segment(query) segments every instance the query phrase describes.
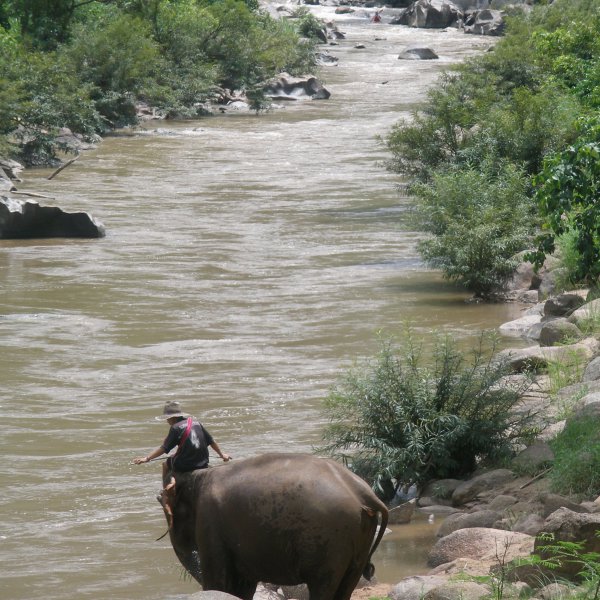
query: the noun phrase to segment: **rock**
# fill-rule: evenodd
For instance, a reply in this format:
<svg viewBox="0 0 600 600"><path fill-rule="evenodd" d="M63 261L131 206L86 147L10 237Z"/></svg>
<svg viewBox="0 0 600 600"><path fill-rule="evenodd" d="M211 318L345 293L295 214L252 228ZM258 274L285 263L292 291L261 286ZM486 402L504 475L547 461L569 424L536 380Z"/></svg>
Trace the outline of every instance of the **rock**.
<svg viewBox="0 0 600 600"><path fill-rule="evenodd" d="M462 557L443 564L431 569L428 574L438 576L443 574L447 576L458 575L462 578L466 576L475 577L489 577L491 563L487 560L485 561Z"/></svg>
<svg viewBox="0 0 600 600"><path fill-rule="evenodd" d="M484 9L468 13L464 21L464 33L469 34L497 36L503 35L505 27L505 23L503 17L502 12L497 10Z"/></svg>
<svg viewBox="0 0 600 600"><path fill-rule="evenodd" d="M67 238L97 238L105 236L105 230L103 225L95 220L87 212L67 213L57 207L44 207L35 202L16 200L0 196L0 239L22 239L62 237Z"/></svg>
<svg viewBox="0 0 600 600"><path fill-rule="evenodd" d="M457 487L463 483L463 481L456 479L442 479L430 482L425 486L422 492L422 496L430 496L437 499L447 500L451 498L454 491Z"/></svg>
<svg viewBox="0 0 600 600"><path fill-rule="evenodd" d="M569 318L569 321L579 326L587 321L598 319L600 318L600 298L598 298L581 306L573 312Z"/></svg>
<svg viewBox="0 0 600 600"><path fill-rule="evenodd" d="M519 262L517 267L513 275L506 283L505 288L507 291L526 290L536 290L539 285L539 278L531 262L523 260L524 252L515 255L515 257Z"/></svg>
<svg viewBox="0 0 600 600"><path fill-rule="evenodd" d="M541 440L536 440L529 446L518 454L512 462L512 466L518 471L527 473L533 475L535 474L550 464L554 462L554 453L548 444Z"/></svg>
<svg viewBox="0 0 600 600"><path fill-rule="evenodd" d="M541 600L565 600L570 597L578 595L577 594L576 590L571 586L562 583L554 582L543 587L536 592L535 597Z"/></svg>
<svg viewBox="0 0 600 600"><path fill-rule="evenodd" d="M584 298L578 294L569 294L565 293L549 299L544 304L544 316L564 317L568 317L576 310L582 306L585 302Z"/></svg>
<svg viewBox="0 0 600 600"><path fill-rule="evenodd" d="M224 592L218 591L201 591L195 593L188 596L188 600L239 600L237 597Z"/></svg>
<svg viewBox="0 0 600 600"><path fill-rule="evenodd" d="M429 48L425 47L414 46L410 46L406 48L399 54L398 59L405 60L426 60L439 59L439 57L434 51Z"/></svg>
<svg viewBox="0 0 600 600"><path fill-rule="evenodd" d="M549 362L560 362L568 365L581 361L590 361L598 351L600 347L600 342L594 338L586 338L579 343L556 347L543 347L535 346L518 349L506 349L501 351L496 355L496 359L506 363L507 367L513 372L517 373L529 371L535 371L546 368Z"/></svg>
<svg viewBox="0 0 600 600"><path fill-rule="evenodd" d="M1 167L0 170L0 192L6 192L15 191L16 188L11 180Z"/></svg>
<svg viewBox="0 0 600 600"><path fill-rule="evenodd" d="M596 357L589 362L586 367L582 378L584 382L596 381L600 380L600 357Z"/></svg>
<svg viewBox="0 0 600 600"><path fill-rule="evenodd" d="M448 581L442 585L434 588L425 594L424 600L477 600L485 597L489 597L490 591L487 586L471 581Z"/></svg>
<svg viewBox="0 0 600 600"><path fill-rule="evenodd" d="M507 469L497 469L478 476L459 485L454 491L452 495L452 502L454 506L460 506L476 498L481 492L498 487L513 480L515 476L513 472Z"/></svg>
<svg viewBox="0 0 600 600"><path fill-rule="evenodd" d="M5 174L10 179L14 181L21 182L19 175L24 169L23 165L11 159L0 157L0 168Z"/></svg>
<svg viewBox="0 0 600 600"><path fill-rule="evenodd" d="M517 502L517 498L514 497L514 496L501 494L494 497L492 501L489 504L488 508L493 511L502 512Z"/></svg>
<svg viewBox="0 0 600 600"><path fill-rule="evenodd" d="M334 66L338 64L339 60L338 58L333 56L326 52L318 52L316 56L317 63L322 66Z"/></svg>
<svg viewBox="0 0 600 600"><path fill-rule="evenodd" d="M463 511L455 507L442 505L428 505L428 506L417 508L417 511L422 514L433 515L436 517L445 517L452 514Z"/></svg>
<svg viewBox="0 0 600 600"><path fill-rule="evenodd" d="M410 522L414 513L416 501L413 499L389 510L389 515L388 524L405 524Z"/></svg>
<svg viewBox="0 0 600 600"><path fill-rule="evenodd" d="M348 6L339 6L334 10L335 14L350 14L355 12L355 9Z"/></svg>
<svg viewBox="0 0 600 600"><path fill-rule="evenodd" d="M422 600L425 594L435 588L444 585L448 581L446 577L431 575L413 576L405 578L392 587L388 595L391 600Z"/></svg>
<svg viewBox="0 0 600 600"><path fill-rule="evenodd" d="M538 535L543 528L544 518L537 514L526 514L519 517L512 527L512 531L523 533L534 537Z"/></svg>
<svg viewBox="0 0 600 600"><path fill-rule="evenodd" d="M499 332L504 335L518 337L524 336L535 325L541 323L542 316L538 314L530 314L532 315L527 315L503 324L499 328Z"/></svg>
<svg viewBox="0 0 600 600"><path fill-rule="evenodd" d="M265 93L272 98L294 100L310 98L313 99L328 99L330 94L315 77L311 76L301 78L297 77L293 77L286 73L282 73L279 77L269 82L264 89Z"/></svg>
<svg viewBox="0 0 600 600"><path fill-rule="evenodd" d="M567 498L564 497L557 494L548 493L540 495L540 500L543 507L543 516L547 517L559 510L564 508L575 513L588 513L589 511L577 503L573 502Z"/></svg>
<svg viewBox="0 0 600 600"><path fill-rule="evenodd" d="M600 539L596 534L600 527L600 514L578 513L565 508L561 508L550 515L546 520L543 526L544 532L554 535L555 543L560 541L569 542L583 542L583 552L600 552ZM560 565L551 571L553 575L574 578L581 570L581 564L562 559ZM544 551L543 547L548 545L548 541L540 539L535 542L534 552L543 558L547 558L552 555L548 551Z"/></svg>
<svg viewBox="0 0 600 600"><path fill-rule="evenodd" d="M528 556L534 548L534 537L525 534L489 528L479 528L461 529L453 532L437 541L430 553L428 559L428 565L435 567L459 558L468 557L472 559L494 561L499 553L503 555L506 548L506 562L522 556Z"/></svg>
<svg viewBox="0 0 600 600"><path fill-rule="evenodd" d="M570 322L565 318L561 317L543 323L540 331L539 340L540 345L548 347L559 344L563 344L569 341L575 341L581 339L583 335L579 328L574 324Z"/></svg>
<svg viewBox="0 0 600 600"><path fill-rule="evenodd" d="M443 537L455 531L460 529L477 527L482 528L491 528L501 517L500 513L492 510L480 510L472 513L456 513L447 517L443 522L437 532L437 537Z"/></svg>
<svg viewBox="0 0 600 600"><path fill-rule="evenodd" d="M278 592L278 587L274 585L265 584L259 583L252 600L287 600L284 594Z"/></svg>
<svg viewBox="0 0 600 600"><path fill-rule="evenodd" d="M455 26L463 17L462 11L452 2L448 0L417 0L402 13L398 18L393 20L393 24L397 24L420 28L438 28L442 29L451 26Z"/></svg>
<svg viewBox="0 0 600 600"><path fill-rule="evenodd" d="M572 421L575 420L595 418L600 418L600 401L595 401L591 398L596 397L596 394L591 394L583 398L585 403L577 405L570 416L567 420L567 424Z"/></svg>

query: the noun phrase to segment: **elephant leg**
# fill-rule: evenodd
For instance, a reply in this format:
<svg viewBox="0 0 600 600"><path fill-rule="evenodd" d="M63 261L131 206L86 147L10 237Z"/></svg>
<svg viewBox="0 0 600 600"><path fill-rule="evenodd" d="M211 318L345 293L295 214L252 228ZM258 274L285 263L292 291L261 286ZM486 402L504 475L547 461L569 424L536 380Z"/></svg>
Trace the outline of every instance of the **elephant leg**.
<svg viewBox="0 0 600 600"><path fill-rule="evenodd" d="M309 600L333 600L339 585L339 579L332 580L329 576L327 579L313 580L307 583L309 594Z"/></svg>
<svg viewBox="0 0 600 600"><path fill-rule="evenodd" d="M356 565L352 565L344 575L332 597L332 600L349 600L360 580L361 574L361 570Z"/></svg>

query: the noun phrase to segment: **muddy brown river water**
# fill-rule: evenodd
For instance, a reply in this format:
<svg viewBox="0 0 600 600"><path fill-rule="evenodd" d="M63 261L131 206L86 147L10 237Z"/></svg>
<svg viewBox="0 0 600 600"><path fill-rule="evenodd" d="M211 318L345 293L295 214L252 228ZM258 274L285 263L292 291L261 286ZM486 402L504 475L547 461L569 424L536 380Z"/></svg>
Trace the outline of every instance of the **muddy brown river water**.
<svg viewBox="0 0 600 600"><path fill-rule="evenodd" d="M377 352L377 331L396 336L406 321L425 339L437 329L464 340L519 315L518 305L465 305L466 295L423 268L415 250L417 235L402 228L408 200L397 193L398 178L380 167L387 155L376 139L419 102L442 68L490 46L490 40L453 31L429 31L370 24L364 12L337 21L348 37L329 49L340 65L322 69L321 77L332 94L331 100L289 104L265 115L229 114L190 123L153 122L140 131L112 137L49 182L48 171L27 172L21 188L53 196L63 209L89 211L106 225L107 237L98 241L0 241L1 493L0 500L0 597L10 600L124 599L135 600L181 599L199 587L185 578L167 539L155 543L166 527L156 496L160 464L130 466L131 459L160 444L167 429L153 420L166 400L176 399L202 420L224 449L238 459L267 451L309 451L320 441L322 399L346 367ZM394 528L375 557L379 580L387 583L425 570L425 556L435 528L426 521ZM440 61L399 61L396 57L404 45L426 43L440 55ZM317 8L318 13L334 19L333 9Z"/></svg>

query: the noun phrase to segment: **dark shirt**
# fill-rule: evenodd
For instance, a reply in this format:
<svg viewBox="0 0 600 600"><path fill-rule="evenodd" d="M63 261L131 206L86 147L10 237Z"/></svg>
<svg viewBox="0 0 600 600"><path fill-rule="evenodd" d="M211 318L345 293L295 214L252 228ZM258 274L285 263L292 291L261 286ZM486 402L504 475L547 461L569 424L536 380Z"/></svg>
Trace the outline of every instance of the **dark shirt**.
<svg viewBox="0 0 600 600"><path fill-rule="evenodd" d="M213 443L213 439L209 433L199 422L194 419L189 435L177 452L177 454L172 464L173 469L177 471L190 471L196 469L207 468L209 461L208 447ZM166 438L162 445L166 453L169 453L174 447L178 445L187 427L187 419L183 419L172 425Z"/></svg>

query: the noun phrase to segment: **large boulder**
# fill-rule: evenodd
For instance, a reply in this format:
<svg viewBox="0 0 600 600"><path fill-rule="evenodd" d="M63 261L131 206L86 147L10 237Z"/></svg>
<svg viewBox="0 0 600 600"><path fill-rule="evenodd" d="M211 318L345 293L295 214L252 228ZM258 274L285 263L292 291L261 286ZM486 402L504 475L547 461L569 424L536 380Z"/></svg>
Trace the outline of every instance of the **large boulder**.
<svg viewBox="0 0 600 600"><path fill-rule="evenodd" d="M510 482L515 478L515 474L511 471L507 469L495 469L464 482L455 489L452 495L452 502L454 506L459 506L473 500L483 492L496 488Z"/></svg>
<svg viewBox="0 0 600 600"><path fill-rule="evenodd" d="M412 499L389 510L388 522L391 526L391 524L405 524L410 522L414 513L415 509L416 500Z"/></svg>
<svg viewBox="0 0 600 600"><path fill-rule="evenodd" d="M565 293L549 299L544 303L544 316L563 317L568 317L585 303L584 299L581 295L573 293Z"/></svg>
<svg viewBox="0 0 600 600"><path fill-rule="evenodd" d="M105 235L105 227L86 212L68 213L57 207L47 207L41 206L36 202L16 200L0 195L0 239L26 239L63 237L68 238L99 238Z"/></svg>
<svg viewBox="0 0 600 600"><path fill-rule="evenodd" d="M481 528L491 528L501 517L500 513L492 510L481 510L471 513L456 513L447 517L443 522L437 532L437 537L444 537L457 530L476 527Z"/></svg>
<svg viewBox="0 0 600 600"><path fill-rule="evenodd" d="M0 157L0 167L7 177L12 180L17 182L21 181L19 174L24 170L24 166L20 163L8 158Z"/></svg>
<svg viewBox="0 0 600 600"><path fill-rule="evenodd" d="M497 559L497 555L502 555L507 562L518 557L529 556L534 546L534 537L525 534L489 528L476 528L457 530L438 540L430 552L428 559L428 564L433 567L447 563L459 558L468 558L493 562Z"/></svg>
<svg viewBox="0 0 600 600"><path fill-rule="evenodd" d="M500 351L495 358L506 365L508 369L515 373L535 371L546 368L549 362L559 362L565 364L573 364L580 361L589 361L597 354L600 347L600 343L594 338L587 338L578 343L563 346L545 347L535 346L517 349L507 349Z"/></svg>
<svg viewBox="0 0 600 600"><path fill-rule="evenodd" d="M391 600L422 600L426 593L435 588L443 585L447 582L447 577L432 575L426 575L424 576L412 576L404 579L392 587L388 595Z"/></svg>
<svg viewBox="0 0 600 600"><path fill-rule="evenodd" d="M286 73L282 73L276 78L267 83L264 89L265 93L272 98L276 98L280 100L319 99L328 99L331 95L329 91L324 88L318 79L313 76L301 77L294 77Z"/></svg>
<svg viewBox="0 0 600 600"><path fill-rule="evenodd" d="M600 537L596 534L600 528L600 514L578 513L566 508L560 508L551 514L546 520L543 527L543 532L554 535L554 543L561 542L583 542L583 552L600 552ZM565 559L560 561L559 566L551 571L553 575L575 579L582 569L581 562L573 562ZM536 539L534 552L544 558L549 558L553 554L543 548L549 545L547 539Z"/></svg>
<svg viewBox="0 0 600 600"><path fill-rule="evenodd" d="M456 26L463 18L463 12L452 2L448 0L417 0L400 15L393 23L412 27L423 28L438 28L442 29L451 26Z"/></svg>
<svg viewBox="0 0 600 600"><path fill-rule="evenodd" d="M548 347L575 341L581 339L583 335L580 329L574 324L564 317L560 317L543 323L539 335L539 345Z"/></svg>
<svg viewBox="0 0 600 600"><path fill-rule="evenodd" d="M504 33L505 25L502 12L497 10L484 9L468 13L464 22L464 33L469 34L499 36Z"/></svg>
<svg viewBox="0 0 600 600"><path fill-rule="evenodd" d="M598 298L581 306L573 312L569 318L569 320L579 326L582 322L593 321L600 315L600 298Z"/></svg>

